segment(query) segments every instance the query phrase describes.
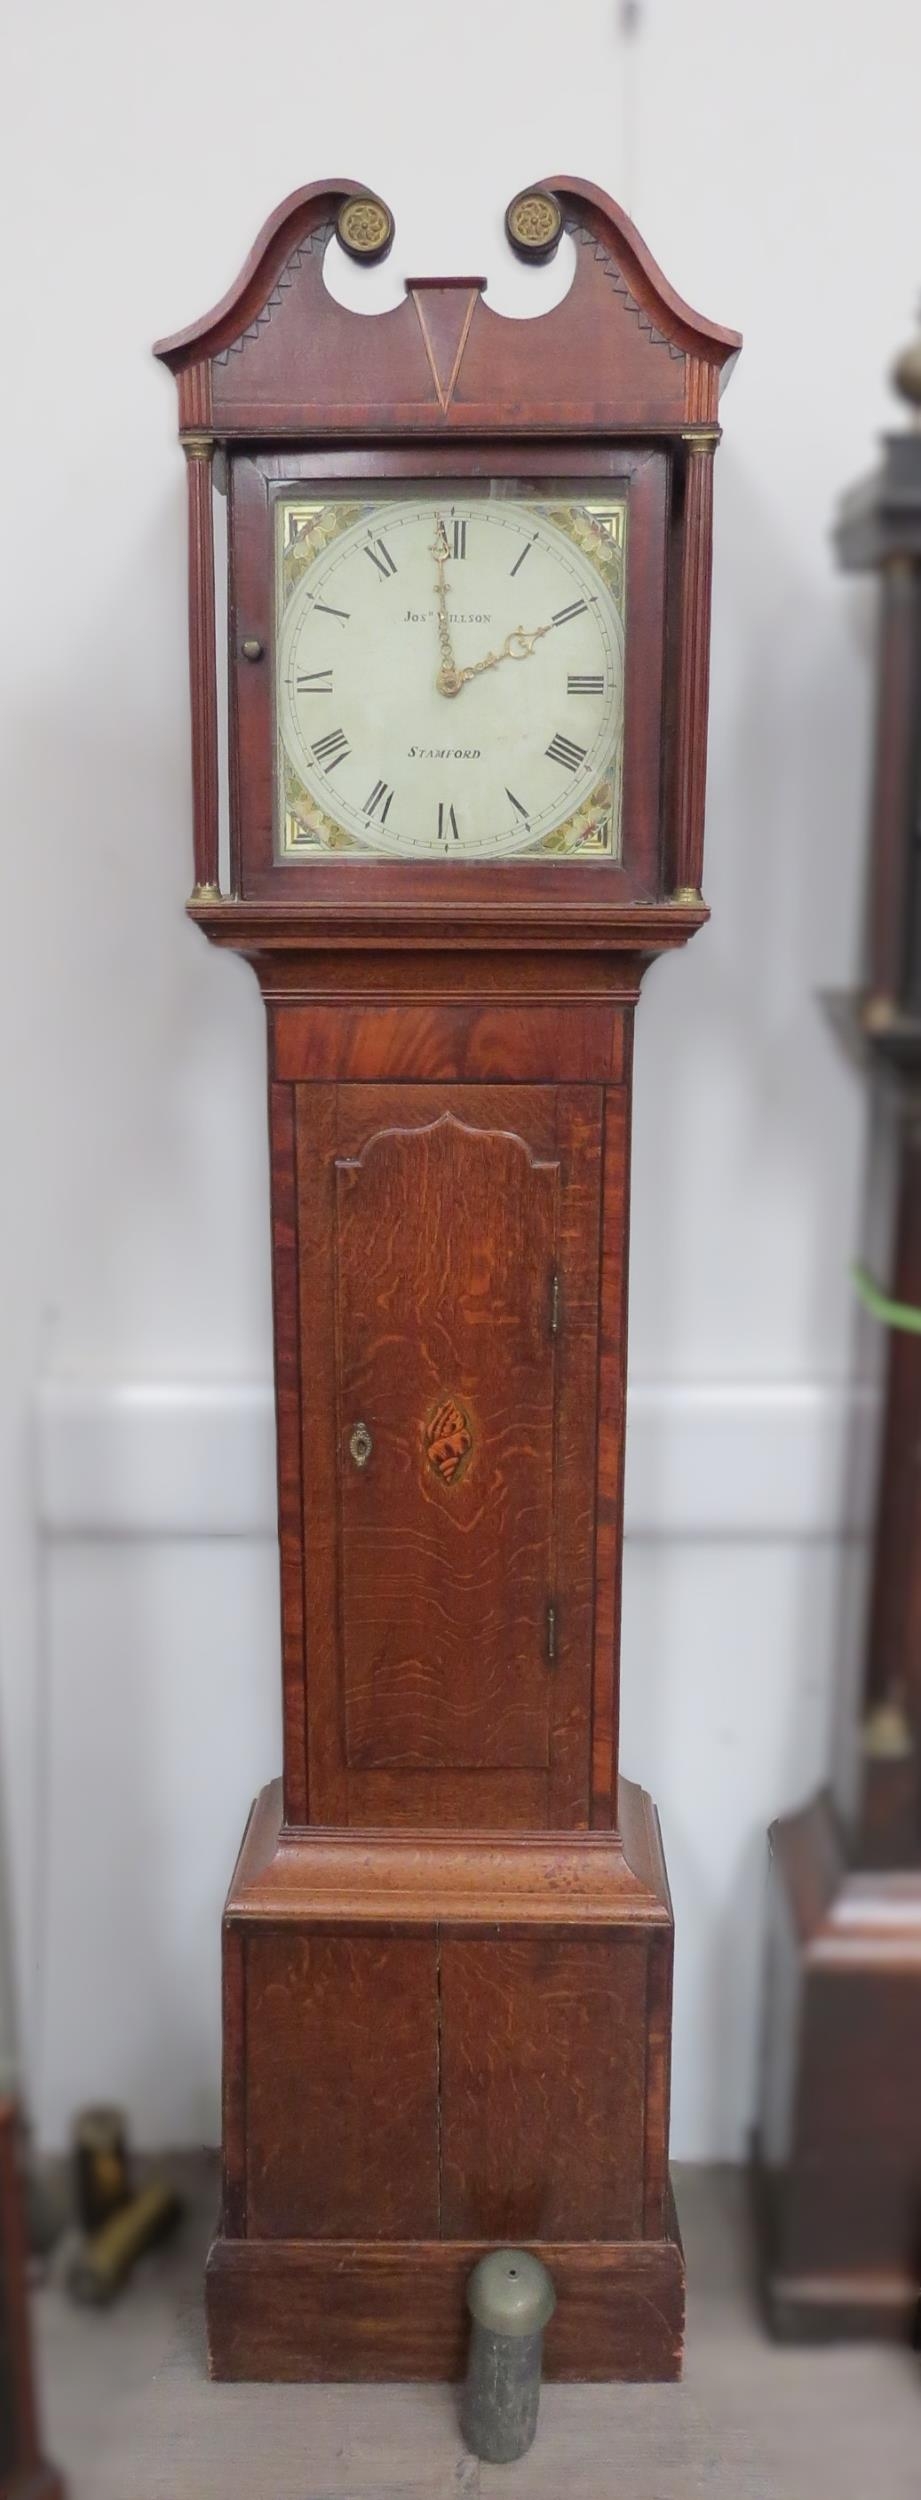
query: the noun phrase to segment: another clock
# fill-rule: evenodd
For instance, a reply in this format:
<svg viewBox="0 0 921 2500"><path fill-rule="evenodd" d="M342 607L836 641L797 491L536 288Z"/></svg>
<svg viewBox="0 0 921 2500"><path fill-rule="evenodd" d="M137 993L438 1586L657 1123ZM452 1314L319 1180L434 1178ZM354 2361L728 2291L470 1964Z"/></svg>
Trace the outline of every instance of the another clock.
<svg viewBox="0 0 921 2500"><path fill-rule="evenodd" d="M413 280L398 308L375 319L344 311L325 288L322 262L336 228L354 251L387 248L390 213L353 185L313 185L281 204L224 304L159 350L177 375L189 481L195 872L190 911L209 937L253 961L268 1010L284 1693L284 1779L257 1800L228 1902L224 1938L224 2192L207 2290L211 2365L222 2376L455 2376L463 2363L465 2277L483 2248L514 2236L541 2251L558 2291L546 2366L564 2377L673 2376L680 2365L684 2276L667 2163L672 1922L657 1822L649 1800L618 1778L617 1726L632 1016L646 964L700 927L712 484L719 383L739 343L680 302L623 214L591 186L567 181L521 194L508 223L516 250L544 256L566 223L576 245L572 289L549 315L518 322L491 313L480 279ZM228 499L230 856L221 867L211 486L214 460Z"/></svg>
<svg viewBox="0 0 921 2500"><path fill-rule="evenodd" d="M921 2147L921 1409L921 855L921 436L915 427L886 435L881 466L846 495L834 535L843 567L877 572L879 585L875 744L867 867L867 926L860 988L828 1001L836 1029L872 1087L872 1118L879 1143L888 1129L898 1162L896 1219L882 1311L890 1326L867 1626L859 1694L850 1675L839 1692L835 1780L773 1828L757 2185L766 2307L775 2332L787 2338L917 2337ZM921 340L900 356L894 379L916 415L921 405ZM878 1233L878 1184L866 1216Z"/></svg>
<svg viewBox="0 0 921 2500"><path fill-rule="evenodd" d="M13 2101L0 2097L0 2489L4 2500L64 2500L63 2486L56 2472L43 2460L40 2447L28 2307L27 2264L28 2253L23 2182L20 2175L21 2117Z"/></svg>

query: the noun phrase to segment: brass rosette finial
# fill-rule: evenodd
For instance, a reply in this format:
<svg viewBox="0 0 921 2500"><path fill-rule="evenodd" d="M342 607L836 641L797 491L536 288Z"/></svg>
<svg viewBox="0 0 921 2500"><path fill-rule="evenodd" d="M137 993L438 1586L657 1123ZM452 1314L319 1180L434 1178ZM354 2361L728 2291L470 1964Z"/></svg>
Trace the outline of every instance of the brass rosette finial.
<svg viewBox="0 0 921 2500"><path fill-rule="evenodd" d="M392 245L395 231L394 219L387 205L375 195L362 194L343 201L336 220L337 237L343 250L354 260L368 265L384 260Z"/></svg>
<svg viewBox="0 0 921 2500"><path fill-rule="evenodd" d="M551 259L555 253L563 230L563 214L559 202L551 192L531 187L517 194L508 207L505 220L506 233L511 246L519 258L527 262L542 263Z"/></svg>

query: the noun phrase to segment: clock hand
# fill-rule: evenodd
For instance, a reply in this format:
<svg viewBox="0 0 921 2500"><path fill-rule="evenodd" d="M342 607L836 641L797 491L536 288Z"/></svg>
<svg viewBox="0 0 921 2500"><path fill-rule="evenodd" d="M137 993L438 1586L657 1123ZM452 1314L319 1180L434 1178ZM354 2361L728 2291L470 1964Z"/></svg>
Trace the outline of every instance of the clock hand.
<svg viewBox="0 0 921 2500"><path fill-rule="evenodd" d="M441 662L436 678L436 688L444 697L453 697L476 675L497 666L506 658L521 659L529 656L537 640L550 630L549 624L529 631L519 627L507 635L500 652L487 654L480 662L459 668L454 654L448 611L445 569L450 553L446 529L442 516L438 513L435 520L435 536L431 551L436 567L435 589L437 605L437 624Z"/></svg>
<svg viewBox="0 0 921 2500"><path fill-rule="evenodd" d="M548 624L535 629L528 630L517 628L507 635L499 653L490 652L480 661L457 670L458 687L454 691L478 674L495 667L508 658L520 660L530 656L536 642L552 628Z"/></svg>
<svg viewBox="0 0 921 2500"><path fill-rule="evenodd" d="M437 688L443 695L456 696L465 684L477 675L498 666L505 659L521 660L530 656L536 641L552 629L548 624L529 631L518 627L507 635L499 652L490 652L479 662L459 668L453 662L440 670L436 682Z"/></svg>
<svg viewBox="0 0 921 2500"><path fill-rule="evenodd" d="M436 689L443 694L449 696L458 693L463 679L457 668L451 637L444 570L449 557L449 546L443 518L440 514L436 516L435 537L431 550L436 566L435 592L438 607L437 625L441 662L436 678Z"/></svg>

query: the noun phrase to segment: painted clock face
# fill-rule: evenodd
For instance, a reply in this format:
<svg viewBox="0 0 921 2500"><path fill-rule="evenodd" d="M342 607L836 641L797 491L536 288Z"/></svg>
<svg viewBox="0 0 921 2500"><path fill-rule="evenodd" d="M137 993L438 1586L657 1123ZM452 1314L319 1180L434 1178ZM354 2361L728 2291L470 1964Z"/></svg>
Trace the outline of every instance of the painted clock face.
<svg viewBox="0 0 921 2500"><path fill-rule="evenodd" d="M348 850L412 861L480 862L518 856L619 858L624 666L624 574L626 507L622 497L570 502L498 495L466 500L447 491L421 499L399 496L372 504L284 498L277 507L276 585L277 848L282 858L310 858Z"/></svg>

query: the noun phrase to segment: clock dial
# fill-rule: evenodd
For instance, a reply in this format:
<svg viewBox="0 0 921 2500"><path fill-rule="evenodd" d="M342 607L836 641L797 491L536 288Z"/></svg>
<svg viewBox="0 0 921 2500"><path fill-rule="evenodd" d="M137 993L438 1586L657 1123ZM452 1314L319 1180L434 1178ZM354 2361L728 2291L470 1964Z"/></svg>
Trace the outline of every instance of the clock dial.
<svg viewBox="0 0 921 2500"><path fill-rule="evenodd" d="M318 856L343 847L412 860L473 861L531 854L618 857L624 662L623 587L625 503L615 498L568 504L494 498L468 501L445 495L368 505L284 501L280 506L276 659L280 849L283 856Z"/></svg>

